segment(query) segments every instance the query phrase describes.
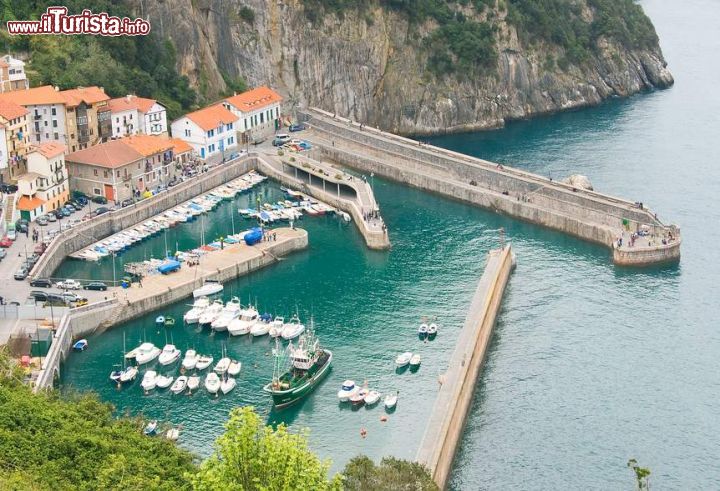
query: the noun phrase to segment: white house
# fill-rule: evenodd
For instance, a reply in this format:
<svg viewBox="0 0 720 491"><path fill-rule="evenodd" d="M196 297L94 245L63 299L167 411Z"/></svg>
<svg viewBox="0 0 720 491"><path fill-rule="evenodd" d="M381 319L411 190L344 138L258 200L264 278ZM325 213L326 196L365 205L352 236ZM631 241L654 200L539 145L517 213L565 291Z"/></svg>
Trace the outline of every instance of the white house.
<svg viewBox="0 0 720 491"><path fill-rule="evenodd" d="M5 55L0 58L0 92L13 91L13 90L26 89L30 86L24 69L25 63L21 60L14 58L10 55Z"/></svg>
<svg viewBox="0 0 720 491"><path fill-rule="evenodd" d="M9 101L24 107L29 111L28 117L29 143L37 145L47 142L59 141L67 144L65 100L57 88L47 85L28 89L17 90L0 94L0 100Z"/></svg>
<svg viewBox="0 0 720 491"><path fill-rule="evenodd" d="M266 86L262 86L224 99L223 105L240 119L238 127L242 143L250 142L257 138L268 136L282 127L280 118L282 97L278 93Z"/></svg>
<svg viewBox="0 0 720 491"><path fill-rule="evenodd" d="M155 100L131 95L110 100L108 104L112 115L112 138L119 138L135 134L160 135L167 135L167 123L166 108Z"/></svg>
<svg viewBox="0 0 720 491"><path fill-rule="evenodd" d="M49 142L32 149L27 155L27 164L28 172L18 177L18 196L17 207L22 218L32 221L42 214L60 207L69 199L69 187L67 170L65 165L64 154L66 149L65 145L59 142Z"/></svg>
<svg viewBox="0 0 720 491"><path fill-rule="evenodd" d="M188 114L172 122L171 129L173 137L178 138L190 144L201 159L205 159L218 155L224 160L227 153L237 146L237 126L240 119L222 104L216 104Z"/></svg>

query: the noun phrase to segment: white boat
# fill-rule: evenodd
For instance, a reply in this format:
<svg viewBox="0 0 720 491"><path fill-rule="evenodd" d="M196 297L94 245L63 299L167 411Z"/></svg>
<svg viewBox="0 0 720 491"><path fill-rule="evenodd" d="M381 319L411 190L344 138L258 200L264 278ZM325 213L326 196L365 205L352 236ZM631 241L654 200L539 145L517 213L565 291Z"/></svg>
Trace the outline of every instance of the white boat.
<svg viewBox="0 0 720 491"><path fill-rule="evenodd" d="M213 369L214 372L221 375L228 371L231 361L229 357L222 357L218 362Z"/></svg>
<svg viewBox="0 0 720 491"><path fill-rule="evenodd" d="M340 390L338 391L337 396L340 402L345 402L349 400L349 398L355 395L360 391L360 387L357 386L354 381L350 380L345 380L342 385Z"/></svg>
<svg viewBox="0 0 720 491"><path fill-rule="evenodd" d="M367 406L371 406L375 404L380 400L381 396L378 392L374 390L370 390L364 397L364 401Z"/></svg>
<svg viewBox="0 0 720 491"><path fill-rule="evenodd" d="M228 325L240 315L241 309L240 301L237 297L233 297L230 301L227 302L222 310L215 320L212 321L211 326L212 329L219 332L228 330Z"/></svg>
<svg viewBox="0 0 720 491"><path fill-rule="evenodd" d="M188 381L188 377L183 375L178 377L173 384L170 389L171 392L175 394L180 394L185 390Z"/></svg>
<svg viewBox="0 0 720 491"><path fill-rule="evenodd" d="M433 336L437 334L438 330L438 328L437 324L433 323L431 323L428 327L428 331L427 331L429 336Z"/></svg>
<svg viewBox="0 0 720 491"><path fill-rule="evenodd" d="M271 327L271 323L265 320L259 318L255 324L251 327L250 334L255 337L263 336L269 333Z"/></svg>
<svg viewBox="0 0 720 491"><path fill-rule="evenodd" d="M386 396L384 400L384 404L387 409L391 409L395 408L396 404L397 404L399 392L395 393L397 394L390 394Z"/></svg>
<svg viewBox="0 0 720 491"><path fill-rule="evenodd" d="M271 324L269 331L270 337L274 338L278 337L282 335L282 331L285 323L284 321L284 317L278 315Z"/></svg>
<svg viewBox="0 0 720 491"><path fill-rule="evenodd" d="M418 330L418 334L421 336L426 336L428 333L428 326L426 323L422 323L419 327Z"/></svg>
<svg viewBox="0 0 720 491"><path fill-rule="evenodd" d="M236 318L227 326L228 333L234 336L249 334L252 328L258 320L258 311L252 306L247 307L249 308L241 310L239 317Z"/></svg>
<svg viewBox="0 0 720 491"><path fill-rule="evenodd" d="M192 307L189 311L185 313L183 318L186 323L190 324L197 323L200 317L210 304L209 298L204 296L196 299Z"/></svg>
<svg viewBox="0 0 720 491"><path fill-rule="evenodd" d="M293 339L297 337L305 331L305 326L300 321L297 315L294 315L288 323L283 326L282 336L284 340L289 340Z"/></svg>
<svg viewBox="0 0 720 491"><path fill-rule="evenodd" d="M156 384L158 388L166 388L170 387L174 380L174 377L171 376L157 375L156 380Z"/></svg>
<svg viewBox="0 0 720 491"><path fill-rule="evenodd" d="M206 280L202 287L198 288L193 291L193 296L196 297L208 296L217 294L223 291L224 288L222 284L216 281L210 280Z"/></svg>
<svg viewBox="0 0 720 491"><path fill-rule="evenodd" d="M188 377L187 384L187 388L190 394L191 393L198 388L200 384L200 377L196 375L191 375L193 376Z"/></svg>
<svg viewBox="0 0 720 491"><path fill-rule="evenodd" d="M219 316L222 311L224 307L222 300L216 300L202 313L198 320L199 324L204 325L211 324Z"/></svg>
<svg viewBox="0 0 720 491"><path fill-rule="evenodd" d="M399 354L396 358L395 363L397 367L403 367L409 364L412 357L412 353L410 352L406 352Z"/></svg>
<svg viewBox="0 0 720 491"><path fill-rule="evenodd" d="M228 375L236 376L240 373L242 365L240 361L235 360L231 360L227 370Z"/></svg>
<svg viewBox="0 0 720 491"><path fill-rule="evenodd" d="M198 360L198 355L194 349L187 350L182 362L182 368L186 370L191 370L195 368Z"/></svg>
<svg viewBox="0 0 720 491"><path fill-rule="evenodd" d="M198 370L204 370L210 366L213 362L214 360L213 356L199 355L197 359L196 366L194 367Z"/></svg>
<svg viewBox="0 0 720 491"><path fill-rule="evenodd" d="M176 348L174 344L166 344L163 349L159 356L158 360L161 365L169 365L175 362L179 359L181 355L181 351Z"/></svg>
<svg viewBox="0 0 720 491"><path fill-rule="evenodd" d="M340 211L338 214L344 221L349 223L352 219L350 215L347 213L343 211Z"/></svg>
<svg viewBox="0 0 720 491"><path fill-rule="evenodd" d="M129 366L124 369L120 375L119 380L120 383L125 383L131 381L135 379L138 373L137 367L133 366Z"/></svg>
<svg viewBox="0 0 720 491"><path fill-rule="evenodd" d="M157 374L154 370L150 370L145 373L141 382L141 386L144 391L148 392L156 388L157 382Z"/></svg>
<svg viewBox="0 0 720 491"><path fill-rule="evenodd" d="M221 390L223 394L226 394L235 388L236 384L236 380L232 377L228 377L228 378L222 381L220 386L220 390Z"/></svg>
<svg viewBox="0 0 720 491"><path fill-rule="evenodd" d="M219 377L216 373L212 372L207 375L205 382L205 388L212 394L216 394L220 388L221 382Z"/></svg>
<svg viewBox="0 0 720 491"><path fill-rule="evenodd" d="M159 356L161 352L160 348L149 342L145 342L140 345L135 353L134 357L138 365L145 364L153 360Z"/></svg>
<svg viewBox="0 0 720 491"><path fill-rule="evenodd" d="M365 398L369 393L368 387L363 387L355 394L349 397L349 401L355 406L363 405L365 402Z"/></svg>
<svg viewBox="0 0 720 491"><path fill-rule="evenodd" d="M421 363L421 356L418 354L414 354L411 358L409 362L410 366L414 368L419 367Z"/></svg>

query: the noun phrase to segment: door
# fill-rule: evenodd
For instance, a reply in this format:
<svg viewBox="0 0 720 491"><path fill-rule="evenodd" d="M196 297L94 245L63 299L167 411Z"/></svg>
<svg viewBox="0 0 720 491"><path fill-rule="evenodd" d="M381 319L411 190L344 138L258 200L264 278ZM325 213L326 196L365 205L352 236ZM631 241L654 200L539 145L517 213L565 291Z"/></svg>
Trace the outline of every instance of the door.
<svg viewBox="0 0 720 491"><path fill-rule="evenodd" d="M112 185L106 184L104 185L105 195L106 199L110 202L115 200L114 189Z"/></svg>

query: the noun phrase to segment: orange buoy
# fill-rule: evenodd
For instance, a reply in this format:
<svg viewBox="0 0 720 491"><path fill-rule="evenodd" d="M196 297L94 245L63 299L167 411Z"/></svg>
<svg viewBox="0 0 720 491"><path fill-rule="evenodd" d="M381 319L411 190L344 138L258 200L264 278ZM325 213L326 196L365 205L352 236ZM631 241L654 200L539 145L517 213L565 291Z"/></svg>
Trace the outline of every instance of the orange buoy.
<svg viewBox="0 0 720 491"><path fill-rule="evenodd" d="M382 422L386 422L388 419L389 418L385 415L383 415L380 417L380 421Z"/></svg>
<svg viewBox="0 0 720 491"><path fill-rule="evenodd" d="M365 438L367 434L367 430L365 428L361 428L360 433L361 437L364 438Z"/></svg>

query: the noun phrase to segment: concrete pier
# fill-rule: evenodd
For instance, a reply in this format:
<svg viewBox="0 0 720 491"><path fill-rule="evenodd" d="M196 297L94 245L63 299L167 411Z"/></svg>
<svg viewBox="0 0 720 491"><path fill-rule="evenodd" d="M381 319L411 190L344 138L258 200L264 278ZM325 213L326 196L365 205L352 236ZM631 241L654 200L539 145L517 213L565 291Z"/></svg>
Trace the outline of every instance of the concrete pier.
<svg viewBox="0 0 720 491"><path fill-rule="evenodd" d="M61 320L49 351L42 365L42 369L35 382L35 391L51 387L54 379L59 376L60 364L66 358L72 347L72 342L96 332L127 321L191 296L194 289L198 288L208 279L226 282L259 269L277 261L283 256L308 246L308 233L302 229L278 228L272 230L277 236L277 241L261 242L253 246L248 246L243 243L228 245L222 250L211 252L202 257L199 266L190 267L184 266L177 272L166 275L157 274L145 277L141 287L135 283L130 289L112 288L108 290L107 300L72 309Z"/></svg>
<svg viewBox="0 0 720 491"><path fill-rule="evenodd" d="M617 264L638 266L679 260L681 239L679 228L673 225L664 225L647 206L593 191L580 189L533 174L436 147L364 126L313 107L305 112L310 126L307 136L314 145L315 158L324 159L369 173L373 172L396 181L470 203L604 245L613 251L613 261ZM623 235L638 231L647 231L648 235L618 244L617 239Z"/></svg>
<svg viewBox="0 0 720 491"><path fill-rule="evenodd" d="M474 391L491 337L506 285L513 267L513 255L509 245L504 248L491 251L488 255L487 264L474 295L463 327L458 336L456 347L450 358L447 372L441 376L440 380L442 384L429 419L416 459L430 470L433 479L441 489L445 488L469 409Z"/></svg>

